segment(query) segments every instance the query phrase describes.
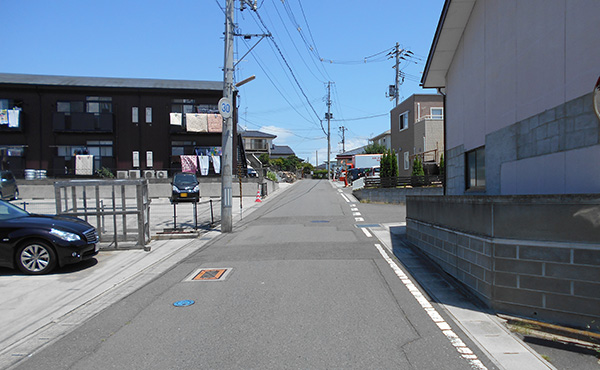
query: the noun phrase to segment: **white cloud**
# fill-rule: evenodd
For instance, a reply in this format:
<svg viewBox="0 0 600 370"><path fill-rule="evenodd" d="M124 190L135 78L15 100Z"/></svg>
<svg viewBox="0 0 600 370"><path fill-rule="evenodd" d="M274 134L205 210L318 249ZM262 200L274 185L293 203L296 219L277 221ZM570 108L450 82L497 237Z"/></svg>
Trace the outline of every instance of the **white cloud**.
<svg viewBox="0 0 600 370"><path fill-rule="evenodd" d="M291 131L280 127L274 126L262 126L259 130L259 131L275 135L277 135L277 139L274 139L274 142L279 145L283 145L287 143L288 138L289 138L294 135Z"/></svg>
<svg viewBox="0 0 600 370"><path fill-rule="evenodd" d="M368 144L368 139L359 137L357 138L350 138L346 140L345 145L345 150L348 151L353 150L366 145ZM339 148L339 152L341 153L342 151L342 147L340 143Z"/></svg>

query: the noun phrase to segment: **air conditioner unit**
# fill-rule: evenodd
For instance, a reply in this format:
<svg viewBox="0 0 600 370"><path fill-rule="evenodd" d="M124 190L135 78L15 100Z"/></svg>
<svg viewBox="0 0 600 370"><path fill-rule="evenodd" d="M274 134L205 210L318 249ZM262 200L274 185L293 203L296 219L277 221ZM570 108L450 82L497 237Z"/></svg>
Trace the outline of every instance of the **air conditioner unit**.
<svg viewBox="0 0 600 370"><path fill-rule="evenodd" d="M143 172L144 178L149 179L154 178L155 176L155 171L153 170L144 170Z"/></svg>
<svg viewBox="0 0 600 370"><path fill-rule="evenodd" d="M163 179L169 178L168 177L168 171L164 170L157 170L155 176L156 174L156 178Z"/></svg>
<svg viewBox="0 0 600 370"><path fill-rule="evenodd" d="M134 179L139 179L141 177L140 172L140 170L129 170L129 178Z"/></svg>
<svg viewBox="0 0 600 370"><path fill-rule="evenodd" d="M129 172L127 171L117 171L117 179L128 179L129 177Z"/></svg>

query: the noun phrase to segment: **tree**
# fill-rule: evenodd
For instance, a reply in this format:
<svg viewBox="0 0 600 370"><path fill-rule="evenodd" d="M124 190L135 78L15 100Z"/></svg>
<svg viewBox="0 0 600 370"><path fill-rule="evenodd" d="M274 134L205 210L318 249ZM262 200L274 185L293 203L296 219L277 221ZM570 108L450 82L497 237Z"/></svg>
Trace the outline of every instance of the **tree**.
<svg viewBox="0 0 600 370"><path fill-rule="evenodd" d="M412 176L423 176L425 175L423 167L421 160L419 156L415 156L415 158L413 164Z"/></svg>
<svg viewBox="0 0 600 370"><path fill-rule="evenodd" d="M364 153L367 154L381 154L386 153L387 150L385 146L375 143L371 143L364 148Z"/></svg>
<svg viewBox="0 0 600 370"><path fill-rule="evenodd" d="M314 166L311 164L306 162L302 162L301 165L302 173L303 175L308 174L312 171L314 171Z"/></svg>
<svg viewBox="0 0 600 370"><path fill-rule="evenodd" d="M397 158L395 151L394 151L390 149L390 159L389 159L391 166L391 177L398 177L399 173L398 163Z"/></svg>
<svg viewBox="0 0 600 370"><path fill-rule="evenodd" d="M258 159L260 160L262 164L266 166L270 165L270 163L271 161L268 153L264 153L260 155Z"/></svg>
<svg viewBox="0 0 600 370"><path fill-rule="evenodd" d="M391 160L390 155L388 150L385 150L381 158L380 165L380 177L385 178L391 177L392 175L391 163L390 158Z"/></svg>

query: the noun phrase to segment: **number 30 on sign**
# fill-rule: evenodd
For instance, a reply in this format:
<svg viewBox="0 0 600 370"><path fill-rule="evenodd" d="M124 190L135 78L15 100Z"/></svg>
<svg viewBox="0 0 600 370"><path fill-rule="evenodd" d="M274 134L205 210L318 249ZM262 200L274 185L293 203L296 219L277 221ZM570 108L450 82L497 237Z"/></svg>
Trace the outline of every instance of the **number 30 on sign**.
<svg viewBox="0 0 600 370"><path fill-rule="evenodd" d="M233 108L230 99L226 98L221 98L218 103L219 109L220 114L225 118L227 118L231 117Z"/></svg>

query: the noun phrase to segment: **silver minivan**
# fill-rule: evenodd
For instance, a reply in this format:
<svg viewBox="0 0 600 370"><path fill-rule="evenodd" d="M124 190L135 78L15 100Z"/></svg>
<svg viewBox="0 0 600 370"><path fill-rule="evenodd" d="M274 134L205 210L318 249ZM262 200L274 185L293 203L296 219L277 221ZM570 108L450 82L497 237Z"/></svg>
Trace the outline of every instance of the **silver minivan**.
<svg viewBox="0 0 600 370"><path fill-rule="evenodd" d="M14 200L18 199L19 193L18 187L16 183L16 180L12 172L7 170L0 170L0 199L5 200Z"/></svg>

